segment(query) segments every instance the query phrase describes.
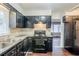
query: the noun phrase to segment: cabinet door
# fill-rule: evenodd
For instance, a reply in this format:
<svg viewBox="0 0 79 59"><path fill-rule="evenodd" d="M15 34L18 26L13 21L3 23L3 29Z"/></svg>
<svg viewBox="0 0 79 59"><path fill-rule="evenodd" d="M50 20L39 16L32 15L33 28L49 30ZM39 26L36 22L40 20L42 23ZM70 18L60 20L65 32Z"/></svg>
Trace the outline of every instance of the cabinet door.
<svg viewBox="0 0 79 59"><path fill-rule="evenodd" d="M22 51L23 53L23 44L24 46L23 41L19 43L18 43L16 47L17 47L16 54L18 56L22 55L21 54Z"/></svg>
<svg viewBox="0 0 79 59"><path fill-rule="evenodd" d="M19 28L23 28L24 26L24 16L18 12L16 12L16 27Z"/></svg>
<svg viewBox="0 0 79 59"><path fill-rule="evenodd" d="M5 53L4 56L16 56L16 47L13 47L13 48Z"/></svg>
<svg viewBox="0 0 79 59"><path fill-rule="evenodd" d="M27 37L26 45L26 49L28 50L25 51L29 50L30 49L31 51L32 47L32 40L33 38L31 37Z"/></svg>
<svg viewBox="0 0 79 59"><path fill-rule="evenodd" d="M27 37L24 41L24 47L23 48L25 52L28 50L28 42Z"/></svg>
<svg viewBox="0 0 79 59"><path fill-rule="evenodd" d="M32 45L31 38L27 37L24 41L24 49L23 47L24 51L26 51L31 47L32 47L31 43Z"/></svg>
<svg viewBox="0 0 79 59"><path fill-rule="evenodd" d="M52 51L52 45L53 47L52 42L53 41L51 37L49 37L48 40L48 50L51 51Z"/></svg>

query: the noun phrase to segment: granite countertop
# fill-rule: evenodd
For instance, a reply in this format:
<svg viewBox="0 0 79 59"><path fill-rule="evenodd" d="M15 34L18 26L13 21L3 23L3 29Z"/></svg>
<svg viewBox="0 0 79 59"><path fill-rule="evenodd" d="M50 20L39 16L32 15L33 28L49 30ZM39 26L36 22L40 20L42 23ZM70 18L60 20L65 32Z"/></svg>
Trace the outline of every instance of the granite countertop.
<svg viewBox="0 0 79 59"><path fill-rule="evenodd" d="M17 28L19 29L11 29L11 33L10 34L5 36L1 36L0 39L1 40L4 40L2 39L1 38L6 38L6 43L7 42L5 47L3 48L1 47L1 43L2 41L0 41L0 54L1 54L15 45L23 40L27 37L29 36L33 36L34 34L34 33L33 29L21 29ZM51 32L52 31L48 30L46 32L46 36L51 37L52 37ZM7 39L10 39L9 42ZM7 36L8 36L8 37L7 38ZM5 41L3 41L3 42L4 42Z"/></svg>
<svg viewBox="0 0 79 59"><path fill-rule="evenodd" d="M8 42L7 46L3 47L5 48L0 48L0 54L1 54L7 50L14 46L18 43L24 40L27 36L23 36L21 37L15 37L13 42ZM17 40L16 41L16 39L17 39Z"/></svg>

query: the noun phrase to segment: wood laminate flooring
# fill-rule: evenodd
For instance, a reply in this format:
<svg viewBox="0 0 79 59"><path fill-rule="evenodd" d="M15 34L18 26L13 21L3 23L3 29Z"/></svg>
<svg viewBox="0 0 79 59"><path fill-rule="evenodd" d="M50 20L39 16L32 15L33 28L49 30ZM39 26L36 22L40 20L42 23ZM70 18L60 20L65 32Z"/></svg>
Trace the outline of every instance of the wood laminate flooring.
<svg viewBox="0 0 79 59"><path fill-rule="evenodd" d="M53 52L41 53L28 52L26 55L27 56L73 56L71 53L64 49L62 52L64 53L62 55L58 55L58 54L62 54L60 53L57 54L57 51L56 53L57 55L52 54L54 53Z"/></svg>

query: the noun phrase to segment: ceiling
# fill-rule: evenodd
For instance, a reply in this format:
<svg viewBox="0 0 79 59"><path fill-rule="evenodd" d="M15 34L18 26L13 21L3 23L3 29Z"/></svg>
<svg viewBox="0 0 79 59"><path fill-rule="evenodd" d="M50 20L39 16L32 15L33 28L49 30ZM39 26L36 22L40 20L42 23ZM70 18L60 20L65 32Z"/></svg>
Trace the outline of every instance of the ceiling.
<svg viewBox="0 0 79 59"><path fill-rule="evenodd" d="M22 3L18 4L23 8L23 10L27 11L28 10L51 10L55 12L61 11L65 11L69 10L78 4L79 3Z"/></svg>

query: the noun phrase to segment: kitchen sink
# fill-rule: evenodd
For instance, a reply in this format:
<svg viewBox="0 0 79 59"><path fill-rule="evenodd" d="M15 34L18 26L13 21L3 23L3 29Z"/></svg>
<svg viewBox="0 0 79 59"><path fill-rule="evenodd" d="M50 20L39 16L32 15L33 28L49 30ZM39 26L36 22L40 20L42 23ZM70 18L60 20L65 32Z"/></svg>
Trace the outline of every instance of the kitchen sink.
<svg viewBox="0 0 79 59"><path fill-rule="evenodd" d="M0 42L0 49L3 48L4 48L10 45L10 43L8 42Z"/></svg>

